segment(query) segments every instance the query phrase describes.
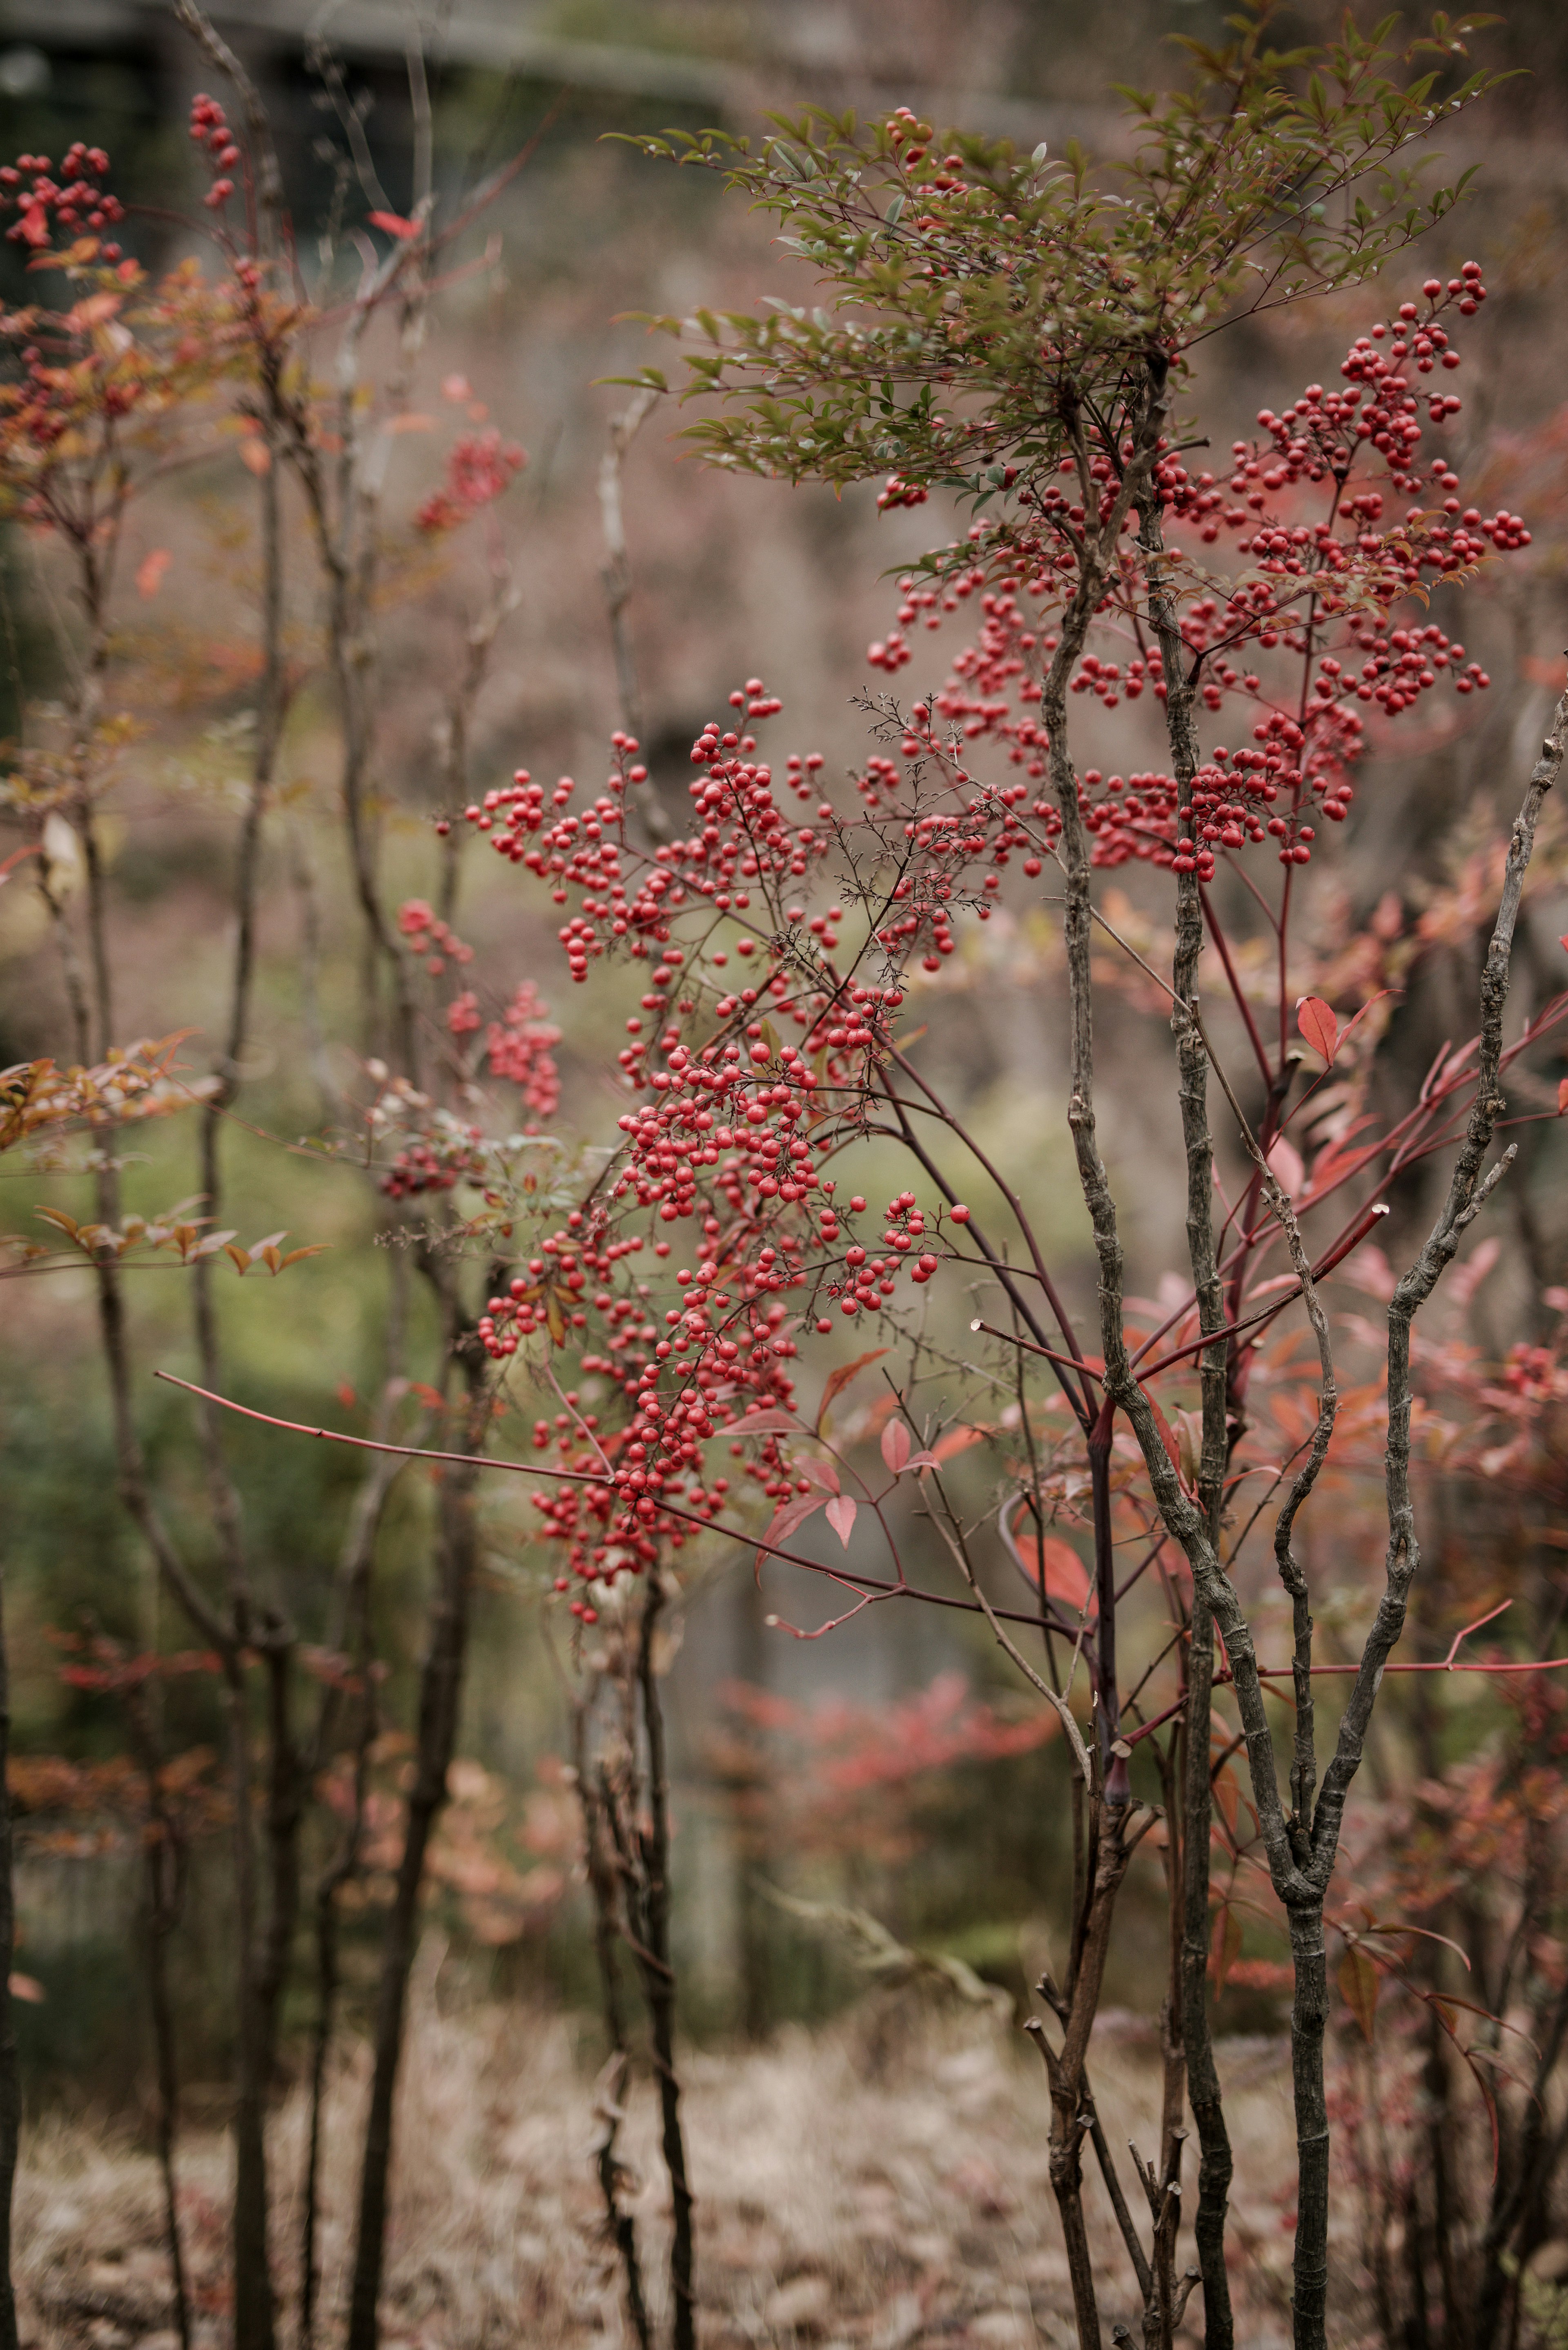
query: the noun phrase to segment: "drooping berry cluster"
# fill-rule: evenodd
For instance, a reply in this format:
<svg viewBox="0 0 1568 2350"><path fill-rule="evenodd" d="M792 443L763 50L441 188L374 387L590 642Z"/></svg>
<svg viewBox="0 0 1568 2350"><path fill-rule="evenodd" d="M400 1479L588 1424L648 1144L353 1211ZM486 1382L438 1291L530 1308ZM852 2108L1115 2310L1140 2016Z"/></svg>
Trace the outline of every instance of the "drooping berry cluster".
<svg viewBox="0 0 1568 2350"><path fill-rule="evenodd" d="M423 960L426 972L432 976L441 976L449 962L462 966L472 961L472 949L459 939L445 921L439 918L426 901L415 899L404 902L398 911L399 929L410 951Z"/></svg>
<svg viewBox="0 0 1568 2350"><path fill-rule="evenodd" d="M551 1117L558 1107L560 1096L559 1074L552 1048L560 1042L561 1029L549 1021L533 983L524 983L518 988L499 1022L489 1024L485 1047L490 1074L516 1085L525 1107L537 1119ZM532 1133L537 1129L531 1126L524 1130Z"/></svg>
<svg viewBox="0 0 1568 2350"><path fill-rule="evenodd" d="M220 211L234 192L234 181L230 175L241 160L241 150L220 103L206 93L198 93L192 102L188 136L200 150L213 178L203 201L209 209Z"/></svg>

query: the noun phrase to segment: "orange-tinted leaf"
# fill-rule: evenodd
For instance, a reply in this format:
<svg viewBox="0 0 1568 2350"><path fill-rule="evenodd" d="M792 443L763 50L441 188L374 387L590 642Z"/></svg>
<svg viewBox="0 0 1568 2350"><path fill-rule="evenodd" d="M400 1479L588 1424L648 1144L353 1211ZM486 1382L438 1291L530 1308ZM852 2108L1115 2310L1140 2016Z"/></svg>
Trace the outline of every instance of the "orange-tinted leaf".
<svg viewBox="0 0 1568 2350"><path fill-rule="evenodd" d="M896 1476L907 1466L912 1448L912 1441L907 1425L900 1419L890 1419L883 1430L881 1438L881 1451L885 1464L890 1472Z"/></svg>
<svg viewBox="0 0 1568 2350"><path fill-rule="evenodd" d="M839 1494L827 1503L826 1514L844 1546L847 1547L857 1513L857 1506L854 1500L846 1495Z"/></svg>
<svg viewBox="0 0 1568 2350"><path fill-rule="evenodd" d="M1337 1981L1341 1993L1355 2017L1366 2041L1371 2043L1381 1984L1381 1970L1359 1945L1352 1944L1347 1948L1338 1971Z"/></svg>
<svg viewBox="0 0 1568 2350"><path fill-rule="evenodd" d="M1331 1006L1321 998L1305 996L1299 1000L1297 1007L1297 1026L1303 1038L1329 1065L1333 1064L1339 1039L1337 1018Z"/></svg>
<svg viewBox="0 0 1568 2350"><path fill-rule="evenodd" d="M264 441L254 436L247 438L242 442L239 452L242 463L258 478L264 477L270 472L272 462L271 452Z"/></svg>
<svg viewBox="0 0 1568 2350"><path fill-rule="evenodd" d="M1045 1595L1078 1613L1090 1600L1091 1589L1088 1573L1075 1549L1061 1537L1047 1535L1036 1543L1020 1543L1020 1554L1033 1580L1038 1581L1043 1557Z"/></svg>
<svg viewBox="0 0 1568 2350"><path fill-rule="evenodd" d="M1568 1076L1559 1081L1557 1106L1559 1116L1568 1109Z"/></svg>
<svg viewBox="0 0 1568 2350"><path fill-rule="evenodd" d="M884 1347L868 1351L832 1373L826 1384L816 1423L818 1430L822 1427L831 1406L838 1395L867 1366L885 1356L888 1349Z"/></svg>
<svg viewBox="0 0 1568 2350"><path fill-rule="evenodd" d="M406 241L415 237L420 234L418 224L403 216L388 212L377 210L370 213L368 217L370 224L400 240Z"/></svg>
<svg viewBox="0 0 1568 2350"><path fill-rule="evenodd" d="M567 1320L558 1297L552 1290L546 1296L545 1303L547 1326L552 1341L556 1347L565 1346L567 1334Z"/></svg>
<svg viewBox="0 0 1568 2350"><path fill-rule="evenodd" d="M135 574L135 584L138 595L144 599L149 599L156 594L172 561L171 552L166 548L154 548L143 558Z"/></svg>
<svg viewBox="0 0 1568 2350"><path fill-rule="evenodd" d="M45 1989L36 1979L23 1973L13 1971L7 1980L11 1997L31 2003L39 2003L45 2002L47 1995Z"/></svg>

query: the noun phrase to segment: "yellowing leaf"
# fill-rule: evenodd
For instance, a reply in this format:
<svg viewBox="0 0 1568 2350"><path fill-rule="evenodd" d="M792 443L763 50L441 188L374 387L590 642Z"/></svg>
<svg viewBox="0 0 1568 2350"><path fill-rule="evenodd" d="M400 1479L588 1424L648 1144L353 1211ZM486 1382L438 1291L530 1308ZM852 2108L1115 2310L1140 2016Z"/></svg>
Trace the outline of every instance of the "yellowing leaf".
<svg viewBox="0 0 1568 2350"><path fill-rule="evenodd" d="M1371 2043L1381 1983L1381 1971L1363 1948L1355 1944L1348 1946L1338 1970L1337 1980L1341 1993L1355 2017L1366 2041Z"/></svg>

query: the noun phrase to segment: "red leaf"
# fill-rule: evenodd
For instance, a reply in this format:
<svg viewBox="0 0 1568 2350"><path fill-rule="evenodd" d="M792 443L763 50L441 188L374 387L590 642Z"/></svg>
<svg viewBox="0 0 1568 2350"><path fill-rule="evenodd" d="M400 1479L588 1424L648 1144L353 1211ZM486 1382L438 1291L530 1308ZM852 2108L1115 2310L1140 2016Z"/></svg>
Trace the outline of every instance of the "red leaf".
<svg viewBox="0 0 1568 2350"><path fill-rule="evenodd" d="M847 1547L857 1513L857 1505L852 1498L840 1494L827 1503L826 1513L830 1523L837 1534L843 1546Z"/></svg>
<svg viewBox="0 0 1568 2350"><path fill-rule="evenodd" d="M1300 1033L1311 1047L1332 1066L1339 1039L1337 1018L1331 1007L1320 998L1306 996L1299 1000L1297 1007L1297 1023Z"/></svg>
<svg viewBox="0 0 1568 2350"><path fill-rule="evenodd" d="M46 2002L47 1994L44 1988L36 1979L25 1974L13 1971L7 1980L11 1997L31 2003Z"/></svg>
<svg viewBox="0 0 1568 2350"><path fill-rule="evenodd" d="M36 247L47 245L49 240L47 208L42 202L34 202L27 205L18 224L23 241Z"/></svg>
<svg viewBox="0 0 1568 2350"><path fill-rule="evenodd" d="M368 216L370 224L400 240L406 241L418 236L420 230L418 224L403 216L382 211L373 211Z"/></svg>
<svg viewBox="0 0 1568 2350"><path fill-rule="evenodd" d="M714 1431L724 1436L744 1437L755 1434L799 1433L801 1424L795 1415L779 1408L769 1408L746 1415L731 1426Z"/></svg>
<svg viewBox="0 0 1568 2350"><path fill-rule="evenodd" d="M890 1472L896 1476L907 1466L911 1451L911 1440L908 1428L902 1420L890 1419L882 1431L881 1451L885 1464Z"/></svg>
<svg viewBox="0 0 1568 2350"><path fill-rule="evenodd" d="M803 1476L829 1494L837 1494L840 1490L838 1475L832 1464L813 1456L800 1457L793 1465L799 1475Z"/></svg>
<svg viewBox="0 0 1568 2350"><path fill-rule="evenodd" d="M1559 1116L1568 1109L1568 1076L1559 1081L1557 1104Z"/></svg>
<svg viewBox="0 0 1568 2350"><path fill-rule="evenodd" d="M862 1369L886 1354L889 1349L884 1347L869 1351L834 1371L826 1383L816 1424L819 1431L825 1421L829 1409L839 1393Z"/></svg>
<svg viewBox="0 0 1568 2350"><path fill-rule="evenodd" d="M754 1571L759 1583L763 1562L768 1549L782 1543L824 1503L824 1495L798 1496L780 1506L766 1530L757 1552Z"/></svg>

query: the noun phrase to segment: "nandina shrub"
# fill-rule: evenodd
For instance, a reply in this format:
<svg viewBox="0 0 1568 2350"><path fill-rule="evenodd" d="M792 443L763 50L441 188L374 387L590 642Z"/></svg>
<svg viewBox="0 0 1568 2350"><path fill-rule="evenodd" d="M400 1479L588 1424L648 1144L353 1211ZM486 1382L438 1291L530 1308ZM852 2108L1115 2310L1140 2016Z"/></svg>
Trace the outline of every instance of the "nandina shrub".
<svg viewBox="0 0 1568 2350"><path fill-rule="evenodd" d="M440 1384L410 1388L389 1336L385 1403L368 1441L440 1449L440 1538L420 1730L397 1834L373 1804L375 1471L310 1750L339 1758L330 1784L343 1833L317 1885L319 2088L336 2000L337 1912L377 1860L394 1861L349 2341L376 2334L393 2093L421 1880L493 1864L463 1849L461 1817L443 1847L484 1442L531 1373L529 1477L573 1669L566 1677L613 2064L596 2154L631 2314L649 2338L636 2236L616 2153L618 2093L630 2064L621 1974L629 1959L650 2022L674 2223L673 2334L694 2339L698 2269L675 2065L670 1822L660 1687L684 1569L722 1555L713 1536L753 1543L780 1630L815 1640L848 1614L933 1604L982 1617L1073 1760L1071 1923L1031 2021L1046 2065L1054 2175L1083 2340L1116 2286L1091 2271L1082 2211L1086 2136L1116 2196L1087 2053L1123 1887L1140 1846L1165 1883L1161 2142L1139 2174L1150 2211L1123 2229L1146 2341L1168 2341L1200 2270L1207 2338L1231 2339L1224 2241L1230 2148L1210 2044L1206 1984L1248 1960L1232 1950L1241 1870L1291 1953L1301 2150L1298 2339L1321 2341L1326 2293L1325 1898L1374 1703L1413 1588L1411 1326L1508 1159L1483 1174L1507 1070L1536 1084L1563 1004L1536 1004L1521 1034L1501 1031L1513 927L1560 754L1560 715L1517 824L1455 919L1458 936L1501 896L1480 1031L1444 1055L1413 1102L1379 1097L1388 1008L1366 970L1311 934L1324 847L1354 806L1364 751L1450 683L1462 712L1487 683L1430 592L1530 536L1511 509L1466 506L1449 389L1484 275L1410 276L1390 315L1364 281L1440 218L1448 193L1422 204L1407 152L1481 91L1457 78L1464 27L1438 21L1431 78L1352 31L1311 61L1270 52L1259 16L1175 99L1136 101L1140 145L1115 194L1075 156L932 134L908 109L862 127L811 115L752 156L714 138L686 157L776 212L825 281L833 309L698 321L691 390L726 396L698 445L719 463L788 479L877 480L887 507L948 488L971 509L958 536L903 570L893 626L872 646L871 744L846 785L764 730L784 713L761 675L739 684L691 747L690 813L660 827L636 728L611 737L608 775L545 787L520 771L440 823L439 880L400 904L384 891L375 848L375 705L380 476L296 359L315 324L278 290L287 284L257 115L242 136L202 99L192 121L226 268L224 372L265 518L286 473L304 509L327 614L320 656L337 693L348 863L385 1008L355 1151L441 1314ZM1067 1040L1070 1135L1099 1267L1098 1331L1042 1244L1011 1167L920 1065L921 994L1003 926L998 915L1046 899L1057 994L1041 1019ZM618 1077L626 1107L581 1179L556 1137L557 1004L488 986L456 929L456 873L465 834L486 837L561 914L565 972L606 988L618 962L633 973ZM53 432L49 400L87 403L121 310L75 316L69 360L44 380L19 325L16 478L53 499L95 633L91 691L19 803L34 824L67 807L91 838L108 755L97 683L110 660L100 542L82 496L113 437ZM1176 1033L1168 1113L1189 1261L1172 1295L1126 1296L1116 1203L1095 1128L1095 1013L1153 1003ZM1178 406L1198 389L1199 347L1234 317L1284 301L1363 287L1364 328L1334 386L1310 385L1207 479ZM1324 1523L1355 1440L1389 1452L1386 1584L1323 1787L1313 1732L1313 1589L1295 1541L1303 1505ZM1454 1160L1431 1238L1402 1280L1390 1277L1386 1390L1375 1374L1343 1394L1321 1283L1368 1261L1382 1191L1442 1151ZM234 1815L247 1825L252 1593L214 1416L205 1425L229 1581L222 1607L161 1567L223 1657L236 1721ZM265 2176L259 2177L267 2030L252 2034L236 2199L236 2314L242 2339L271 2338ZM306 1749L289 1721L293 1635L268 1635L262 1655L275 1915L287 1913ZM155 1548L160 1523L127 1407L127 1362L116 1353L115 1267L133 1240L111 1196L67 1237L95 1266L121 1408L121 1484ZM515 445L487 433L409 518L422 545L447 541L504 491ZM368 225L389 242L367 282L413 337L434 252L424 200ZM1294 1660L1259 1665L1243 1545L1266 1512L1289 1606ZM286 674L276 624L267 628L247 838L266 808ZM1082 726L1139 703L1166 740L1093 764ZM288 1951L247 1933L239 1989L275 2022ZM208 1098L208 1204L216 1212L218 1120L240 1062L247 995L238 960L232 1047ZM1195 2270L1179 2272L1183 2113L1201 2145ZM975 639L899 693L923 639L971 608ZM195 1222L179 1246L202 1267L282 1268ZM1351 1926L1353 2013L1390 1921ZM481 658L510 607L504 566L469 637ZM1295 1702L1287 1806L1271 1694L1288 1681ZM302 2246L302 2331L313 2313L314 2130ZM1207 1104L1212 1072L1241 1148L1215 1154ZM856 1431L833 1409L853 1378L879 1403ZM1141 865L1142 908L1095 875ZM481 1311L463 1292L463 1243L483 1254ZM448 744L462 746L466 685L450 704ZM461 806L461 746L440 780Z"/></svg>
<svg viewBox="0 0 1568 2350"><path fill-rule="evenodd" d="M834 1586L825 1621L772 1620L806 1639L887 1605L955 1604L981 1613L1064 1731L1076 1764L1075 1908L1065 1960L1039 1987L1063 2036L1035 2022L1053 2104L1053 2161L1082 2340L1100 2338L1080 2197L1081 2147L1095 2137L1085 2062L1122 1881L1140 1842L1162 1855L1170 1915L1163 2143L1142 2174L1154 2230L1147 2251L1125 2224L1148 2341L1167 2339L1200 2273L1209 2341L1231 2338L1222 2248L1231 2158L1206 2017L1205 1978L1234 1962L1235 1867L1261 1856L1290 1939L1300 2175L1296 2339L1323 2340L1328 2274L1324 1903L1347 1796L1415 1575L1410 1326L1513 1153L1483 1173L1506 1069L1550 1043L1568 997L1552 995L1504 1045L1509 951L1541 808L1563 753L1560 709L1504 857L1477 1040L1442 1058L1403 1112L1376 1099L1380 995L1329 1001L1301 920L1314 858L1352 807L1370 733L1448 686L1459 712L1490 680L1431 610L1431 590L1531 540L1518 515L1469 504L1446 446L1463 328L1487 299L1480 265L1422 279L1351 343L1334 388L1314 382L1211 474L1184 464L1197 429L1178 416L1200 342L1246 310L1361 283L1449 204L1413 209L1393 158L1430 122L1433 79L1399 88L1376 42L1347 33L1314 81L1264 47L1262 18L1224 53L1199 52L1192 97L1137 103L1139 147L1115 197L1082 164L932 130L905 109L870 124L807 115L753 155L715 135L659 151L719 171L784 222L836 307L691 320L689 394L722 402L693 433L710 462L789 479L885 477L885 506L958 490L976 519L901 577L897 625L868 653L890 681L915 659L908 630L975 606L981 629L934 682L867 696L874 747L841 798L811 750L774 747L780 693L753 675L692 743L690 821L674 839L638 828L649 766L623 726L601 786L517 777L468 807L470 827L551 893L575 982L624 959L640 990L626 1023L620 1152L489 1302L480 1332L494 1361L541 1360L564 1408L535 1423L540 1513L585 1657L669 1606L670 1565L752 1485L774 1506L756 1559L770 1581L800 1567ZM1009 1169L931 1085L908 1027L966 931L1046 878L1063 918L1069 1073L1064 1107L1099 1267L1098 1346L1085 1346ZM1125 1299L1117 1210L1096 1142L1094 1010L1107 960L1122 990L1146 981L1169 1018L1190 1270L1170 1303L1146 1316ZM1387 1451L1386 1585L1318 1786L1311 1590L1294 1529L1306 1503L1328 1512L1346 1448L1375 1424ZM1447 1195L1409 1272L1391 1281L1386 1378L1344 1398L1321 1284L1371 1243L1393 1178L1449 1151ZM1299 1302L1316 1359L1282 1465L1254 1427L1265 1337ZM1169 877L1175 929L1168 982L1094 896L1094 875L1136 863ZM1231 1569L1270 1504L1294 1661L1261 1666ZM1075 696L1114 711L1147 696L1167 736L1164 764L1115 772L1074 755ZM971 1320L1015 1410L1004 1435L936 1294L981 1274L998 1305ZM835 1393L875 1366L889 1408L871 1460L827 1432ZM1201 2147L1196 2270L1176 2276L1183 2113L1190 2102ZM808 1411L800 1378L812 1342L845 1326L878 1342L834 1372ZM942 1456L959 1432L992 1440L983 1499ZM1232 1076L1199 1003L1199 980L1231 1001L1224 1034L1252 1065ZM1211 1072L1241 1148L1229 1177L1210 1134ZM1268 1698L1285 1680L1294 1699L1286 1797ZM1232 870L1266 923L1266 962L1238 931ZM874 1145L903 1151L903 1188L859 1177ZM1011 1607L987 1587L993 1541L1023 1578ZM1241 1730L1192 1734L1229 1683ZM839 1548L826 1558L802 1531L819 1515ZM1008 1229L971 1211L977 1180ZM1088 1568L1058 1527L1090 1534Z"/></svg>

